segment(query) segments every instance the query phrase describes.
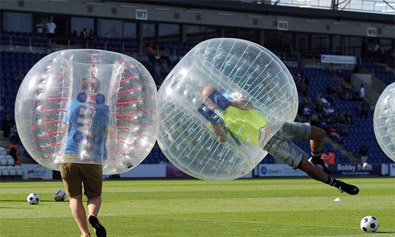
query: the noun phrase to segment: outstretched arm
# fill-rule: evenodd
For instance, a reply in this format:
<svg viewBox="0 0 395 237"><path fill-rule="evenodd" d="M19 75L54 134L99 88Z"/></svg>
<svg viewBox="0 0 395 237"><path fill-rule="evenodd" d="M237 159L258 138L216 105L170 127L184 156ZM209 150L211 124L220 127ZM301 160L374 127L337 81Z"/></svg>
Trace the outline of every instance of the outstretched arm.
<svg viewBox="0 0 395 237"><path fill-rule="evenodd" d="M219 142L223 143L227 141L227 134L224 127L222 125L218 124L212 124L212 130L214 134L217 138L219 141Z"/></svg>
<svg viewBox="0 0 395 237"><path fill-rule="evenodd" d="M107 139L111 140L115 138L116 137L115 134L115 129L111 126L105 126L104 131L105 129L105 133L107 137Z"/></svg>
<svg viewBox="0 0 395 237"><path fill-rule="evenodd" d="M60 129L59 133L61 134L65 134L67 130L68 126L66 123L62 123L60 127Z"/></svg>
<svg viewBox="0 0 395 237"><path fill-rule="evenodd" d="M236 99L231 101L231 106L233 106L240 109L246 110L250 109L254 109L254 107L251 101L248 100L244 97L240 97L242 98Z"/></svg>

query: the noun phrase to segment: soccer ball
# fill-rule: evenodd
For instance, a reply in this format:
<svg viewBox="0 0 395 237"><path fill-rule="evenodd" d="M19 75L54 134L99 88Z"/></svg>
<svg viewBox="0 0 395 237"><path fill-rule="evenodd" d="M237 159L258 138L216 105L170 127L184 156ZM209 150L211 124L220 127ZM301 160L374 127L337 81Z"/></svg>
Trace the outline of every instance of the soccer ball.
<svg viewBox="0 0 395 237"><path fill-rule="evenodd" d="M363 218L362 219L360 225L361 229L365 232L376 232L379 226L379 223L377 219L373 216L367 216Z"/></svg>
<svg viewBox="0 0 395 237"><path fill-rule="evenodd" d="M57 201L64 201L66 198L66 193L62 190L58 190L54 192L54 200Z"/></svg>
<svg viewBox="0 0 395 237"><path fill-rule="evenodd" d="M40 196L36 193L30 193L27 197L27 202L32 205L36 205L39 204L40 200Z"/></svg>

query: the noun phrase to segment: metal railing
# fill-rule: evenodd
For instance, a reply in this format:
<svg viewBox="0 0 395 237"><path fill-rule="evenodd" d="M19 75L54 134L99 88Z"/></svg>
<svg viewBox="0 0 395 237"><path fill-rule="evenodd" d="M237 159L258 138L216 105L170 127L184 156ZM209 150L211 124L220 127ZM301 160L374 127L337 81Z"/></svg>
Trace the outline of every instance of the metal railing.
<svg viewBox="0 0 395 237"><path fill-rule="evenodd" d="M43 48L52 50L63 49L75 49L79 48L100 49L118 52L123 53L136 53L141 55L145 54L145 46L141 44L123 42L115 41L112 39L90 40L72 39L60 39L58 38L54 39L42 37L26 36L10 35L6 35L2 34L0 38L0 46L7 46L12 49L16 47L27 47L31 49L32 47L39 48ZM166 51L168 54L179 55L183 55L190 50L190 47L179 45L166 46L166 45L159 45L155 46L155 51L158 55Z"/></svg>

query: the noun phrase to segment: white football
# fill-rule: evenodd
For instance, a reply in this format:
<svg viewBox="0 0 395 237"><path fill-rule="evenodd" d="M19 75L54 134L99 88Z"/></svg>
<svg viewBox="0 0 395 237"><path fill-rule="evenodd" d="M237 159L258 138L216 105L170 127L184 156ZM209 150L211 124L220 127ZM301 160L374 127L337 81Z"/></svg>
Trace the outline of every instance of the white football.
<svg viewBox="0 0 395 237"><path fill-rule="evenodd" d="M66 193L62 190L58 190L54 192L54 200L57 201L64 201L66 198Z"/></svg>
<svg viewBox="0 0 395 237"><path fill-rule="evenodd" d="M376 232L379 226L379 223L377 219L373 216L367 216L363 218L362 219L360 225L362 231L367 232Z"/></svg>
<svg viewBox="0 0 395 237"><path fill-rule="evenodd" d="M27 197L27 202L32 205L36 205L39 204L40 200L40 196L36 193L30 193Z"/></svg>

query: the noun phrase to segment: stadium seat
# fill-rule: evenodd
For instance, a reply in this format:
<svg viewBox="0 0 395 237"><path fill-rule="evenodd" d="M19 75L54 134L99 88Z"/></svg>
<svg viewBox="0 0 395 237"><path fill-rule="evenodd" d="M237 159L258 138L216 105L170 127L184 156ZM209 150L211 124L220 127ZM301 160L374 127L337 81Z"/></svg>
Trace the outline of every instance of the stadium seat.
<svg viewBox="0 0 395 237"><path fill-rule="evenodd" d="M10 177L11 176L15 176L16 175L16 171L14 167L15 166L9 166L7 167L8 169Z"/></svg>
<svg viewBox="0 0 395 237"><path fill-rule="evenodd" d="M22 167L20 165L16 165L15 167L16 173L16 175L21 176L22 176L24 172Z"/></svg>
<svg viewBox="0 0 395 237"><path fill-rule="evenodd" d="M8 155L6 157L7 164L10 165L14 165L14 160L12 156Z"/></svg>
<svg viewBox="0 0 395 237"><path fill-rule="evenodd" d="M7 151L5 150L0 150L0 156L3 156L7 155Z"/></svg>
<svg viewBox="0 0 395 237"><path fill-rule="evenodd" d="M8 161L6 157L5 156L1 156L0 159L0 165L7 165Z"/></svg>
<svg viewBox="0 0 395 237"><path fill-rule="evenodd" d="M1 168L0 166L0 175L3 176L9 176L9 171L7 167L6 166L2 166Z"/></svg>

